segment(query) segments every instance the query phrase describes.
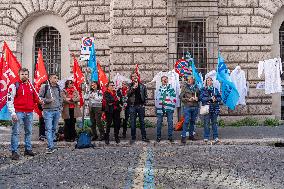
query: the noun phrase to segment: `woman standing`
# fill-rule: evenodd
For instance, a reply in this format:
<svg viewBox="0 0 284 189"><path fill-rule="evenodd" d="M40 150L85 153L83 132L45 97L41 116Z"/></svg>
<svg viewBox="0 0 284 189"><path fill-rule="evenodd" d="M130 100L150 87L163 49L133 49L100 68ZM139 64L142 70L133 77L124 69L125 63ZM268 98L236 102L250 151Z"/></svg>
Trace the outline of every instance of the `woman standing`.
<svg viewBox="0 0 284 189"><path fill-rule="evenodd" d="M106 132L105 137L105 142L108 146L109 142L109 138L110 128L113 122L114 128L114 135L116 143L120 143L120 140L118 134L119 134L120 122L120 112L122 103L121 102L121 94L115 90L115 83L110 81L107 85L107 89L105 93L104 94L105 107L104 110L106 114L107 124Z"/></svg>
<svg viewBox="0 0 284 189"><path fill-rule="evenodd" d="M96 127L98 127L100 135L99 139L100 141L104 140L105 131L104 130L102 123L102 103L103 95L99 85L98 86L98 82L94 81L91 83L91 87L89 97L89 103L90 117L92 124L92 132L93 136L92 140L94 140L98 139L98 137Z"/></svg>
<svg viewBox="0 0 284 189"><path fill-rule="evenodd" d="M213 82L212 78L208 77L206 80L206 82L205 86L201 91L200 99L202 103L202 106L207 105L209 105L209 113L204 115L203 119L204 127L204 142L208 142L210 138L210 129L209 124L212 126L214 143L218 143L219 142L218 135L218 128L217 119L219 115L220 111L220 107L219 104L221 101L221 96L218 90L218 89L213 87Z"/></svg>
<svg viewBox="0 0 284 189"><path fill-rule="evenodd" d="M72 142L75 140L76 136L76 132L75 128L76 118L81 116L81 113L78 102L80 101L79 94L75 87L74 88L74 84L72 80L67 80L65 83L65 89L64 87L62 94L63 100L63 104L62 119L63 117L65 123L64 126L64 137L67 142Z"/></svg>

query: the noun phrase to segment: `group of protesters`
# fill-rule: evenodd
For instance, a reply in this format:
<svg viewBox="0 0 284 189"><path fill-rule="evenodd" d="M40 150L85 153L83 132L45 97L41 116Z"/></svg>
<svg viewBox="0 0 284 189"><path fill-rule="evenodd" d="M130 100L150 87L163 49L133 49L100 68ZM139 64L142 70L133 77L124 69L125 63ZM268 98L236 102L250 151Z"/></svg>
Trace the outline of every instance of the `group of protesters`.
<svg viewBox="0 0 284 189"><path fill-rule="evenodd" d="M25 155L34 156L31 143L33 119L33 107L35 103L39 104L42 109L42 118L45 125L45 133L47 141L47 153L53 153L56 148L56 133L61 115L64 120L64 137L66 141L74 142L77 136L75 126L76 122L76 118L81 117L82 113L79 104L80 100L79 93L76 89L72 80L66 80L64 89L62 91L58 84L58 76L54 74L50 74L48 83L41 86L38 94L28 80L29 76L29 70L25 68L21 68L19 72L20 81L9 86L7 104L12 117L13 126L12 128L11 143L12 159L17 160L19 159L18 145L20 124L23 123L25 130ZM90 86L90 92L83 97L88 103L90 115L93 140L99 140L104 141L108 145L110 141L110 129L113 124L115 142L120 144L120 138L126 138L127 126L130 118L131 136L130 145L136 142L136 123L137 115L139 119L142 141L149 142L146 132L145 125L145 107L147 98L147 90L146 85L142 83L136 72L132 72L130 83L123 81L121 87L117 87L113 81L109 81L106 86L108 88L103 93L98 82L93 81ZM212 123L213 137L215 143L219 143L217 119L220 109L219 105L221 98L218 89L213 87L212 78L207 77L205 86L201 90L196 86L194 77L190 75L182 88L180 96L183 106L184 122L182 128L182 132L181 143L186 143L186 133L189 132L189 140L197 140L194 136L195 124L200 107L200 101L203 106L208 105L208 113L203 115L204 129L204 142L208 142L210 138L210 132L209 123ZM161 142L161 131L164 114L167 118L168 126L168 140L173 143L173 117L177 95L175 91L168 81L168 77L165 75L161 77L161 86L156 90L155 97L155 101L157 120L157 142ZM102 123L102 115L105 114L106 120L106 128ZM119 131L122 126L122 136L119 136ZM99 130L99 135L97 129Z"/></svg>

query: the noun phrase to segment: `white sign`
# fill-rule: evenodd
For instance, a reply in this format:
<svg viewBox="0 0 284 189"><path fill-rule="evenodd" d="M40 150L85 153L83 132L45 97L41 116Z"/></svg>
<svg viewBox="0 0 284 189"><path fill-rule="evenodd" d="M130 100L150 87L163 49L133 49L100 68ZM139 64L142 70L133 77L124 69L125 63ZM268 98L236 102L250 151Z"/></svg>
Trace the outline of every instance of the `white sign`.
<svg viewBox="0 0 284 189"><path fill-rule="evenodd" d="M94 41L94 37L84 37L82 38L81 47L81 53L80 60L88 60L89 58L89 56L91 52L92 44Z"/></svg>
<svg viewBox="0 0 284 189"><path fill-rule="evenodd" d="M265 89L265 82L259 82L258 84L257 82L256 89L261 90Z"/></svg>

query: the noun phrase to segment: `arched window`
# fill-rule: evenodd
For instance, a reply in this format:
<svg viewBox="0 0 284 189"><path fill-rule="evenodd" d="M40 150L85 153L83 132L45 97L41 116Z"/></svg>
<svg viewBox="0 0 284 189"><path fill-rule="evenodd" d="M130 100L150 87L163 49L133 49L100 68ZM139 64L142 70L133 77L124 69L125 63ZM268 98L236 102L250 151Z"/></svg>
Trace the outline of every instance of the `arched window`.
<svg viewBox="0 0 284 189"><path fill-rule="evenodd" d="M43 57L45 64L46 69L49 75L50 74L54 74L58 75L59 78L61 78L61 36L59 32L53 27L43 27L37 34L35 38L35 46L34 53L35 61L34 66L37 60L39 47L40 48L41 48L43 53Z"/></svg>

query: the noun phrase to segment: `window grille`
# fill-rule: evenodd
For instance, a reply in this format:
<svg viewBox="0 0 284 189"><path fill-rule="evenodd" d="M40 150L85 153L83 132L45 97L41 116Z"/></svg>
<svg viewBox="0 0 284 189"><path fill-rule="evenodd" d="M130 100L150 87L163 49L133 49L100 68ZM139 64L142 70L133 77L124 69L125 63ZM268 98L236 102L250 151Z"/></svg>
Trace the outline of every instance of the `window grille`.
<svg viewBox="0 0 284 189"><path fill-rule="evenodd" d="M61 36L59 32L53 27L45 27L38 32L35 38L35 46L34 53L35 51L34 58L35 56L34 62L35 60L34 66L37 61L39 48L41 48L42 49L43 57L46 69L48 74L54 74L58 75L59 78L61 78Z"/></svg>
<svg viewBox="0 0 284 189"><path fill-rule="evenodd" d="M204 1L196 0L168 0L167 4L168 22L168 63L169 68L173 68L176 61L184 57L186 52L189 52L195 60L195 64L199 71L204 74L216 68L218 55L219 36L218 29L218 0L202 0Z"/></svg>

